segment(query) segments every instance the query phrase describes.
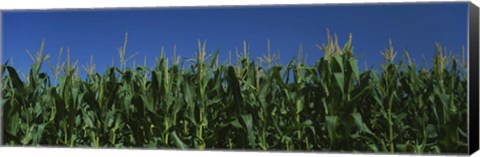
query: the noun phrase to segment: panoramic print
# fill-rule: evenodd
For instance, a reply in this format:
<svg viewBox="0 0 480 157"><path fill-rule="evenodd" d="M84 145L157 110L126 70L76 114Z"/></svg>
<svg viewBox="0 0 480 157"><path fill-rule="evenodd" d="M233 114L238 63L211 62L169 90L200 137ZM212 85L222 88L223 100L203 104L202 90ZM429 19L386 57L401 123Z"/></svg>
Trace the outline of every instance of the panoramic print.
<svg viewBox="0 0 480 157"><path fill-rule="evenodd" d="M52 147L171 149L312 152L448 154L468 153L467 108L467 49L468 2L449 3L306 5L217 7L171 7L124 9L43 10L3 11L3 39L1 104L3 108L3 146Z"/></svg>

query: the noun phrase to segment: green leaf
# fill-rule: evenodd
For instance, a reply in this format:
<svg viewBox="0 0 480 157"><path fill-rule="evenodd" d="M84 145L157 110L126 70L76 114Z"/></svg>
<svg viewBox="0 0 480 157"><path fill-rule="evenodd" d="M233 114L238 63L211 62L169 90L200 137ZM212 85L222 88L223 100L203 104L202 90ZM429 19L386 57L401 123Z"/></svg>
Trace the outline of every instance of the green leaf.
<svg viewBox="0 0 480 157"><path fill-rule="evenodd" d="M449 106L449 103L450 95L446 94L438 94L439 99L440 97L440 102L441 102L444 108L449 108L448 104Z"/></svg>
<svg viewBox="0 0 480 157"><path fill-rule="evenodd" d="M379 152L379 151L376 145L374 144L370 144L368 145L370 149L374 152Z"/></svg>
<svg viewBox="0 0 480 157"><path fill-rule="evenodd" d="M344 92L344 77L343 73L336 72L338 73L334 73L334 76L336 80L336 82L340 89L343 94Z"/></svg>
<svg viewBox="0 0 480 157"><path fill-rule="evenodd" d="M354 113L352 113L353 119L354 117L355 124L359 127L361 131L369 134L375 136L375 135L367 126L363 121L361 116L360 113L356 112Z"/></svg>
<svg viewBox="0 0 480 157"><path fill-rule="evenodd" d="M335 132L336 130L338 117L336 116L326 116L325 119L326 117L327 128L330 141L330 144L334 144L332 143L336 140L335 136Z"/></svg>
<svg viewBox="0 0 480 157"><path fill-rule="evenodd" d="M173 136L170 136L174 142L177 147L177 148L182 149L184 150L189 148L178 136L174 130L171 134Z"/></svg>
<svg viewBox="0 0 480 157"><path fill-rule="evenodd" d="M360 74L358 66L358 61L356 60L350 60L349 63L350 68L352 71L354 76L357 81L360 81Z"/></svg>
<svg viewBox="0 0 480 157"><path fill-rule="evenodd" d="M334 72L339 72L343 73L344 72L343 57L344 56L334 56L333 58L334 62L338 67L340 69L335 69Z"/></svg>
<svg viewBox="0 0 480 157"><path fill-rule="evenodd" d="M236 128L244 128L242 126L237 119L234 120L229 123Z"/></svg>
<svg viewBox="0 0 480 157"><path fill-rule="evenodd" d="M23 89L23 83L18 75L16 71L13 67L9 66L6 66L6 68L8 72L9 76L11 79L13 87L19 89L21 92Z"/></svg>
<svg viewBox="0 0 480 157"><path fill-rule="evenodd" d="M250 144L253 150L254 149L255 149L256 144L255 141L255 136L253 134L253 126L252 115L248 114L249 115L243 115L241 116L243 123L244 123L247 130L248 137L247 137Z"/></svg>

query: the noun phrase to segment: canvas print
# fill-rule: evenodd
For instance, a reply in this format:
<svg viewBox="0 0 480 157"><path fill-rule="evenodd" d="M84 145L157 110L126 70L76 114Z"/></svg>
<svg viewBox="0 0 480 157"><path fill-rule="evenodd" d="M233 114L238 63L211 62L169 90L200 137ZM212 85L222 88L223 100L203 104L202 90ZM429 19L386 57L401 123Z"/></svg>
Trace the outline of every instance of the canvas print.
<svg viewBox="0 0 480 157"><path fill-rule="evenodd" d="M3 116L2 146L51 147L169 149L184 150L319 152L441 154L465 154L469 151L467 61L468 51L468 2L450 2L443 3L307 5L196 7L165 7L109 9L23 10L2 12L2 29L1 104Z"/></svg>

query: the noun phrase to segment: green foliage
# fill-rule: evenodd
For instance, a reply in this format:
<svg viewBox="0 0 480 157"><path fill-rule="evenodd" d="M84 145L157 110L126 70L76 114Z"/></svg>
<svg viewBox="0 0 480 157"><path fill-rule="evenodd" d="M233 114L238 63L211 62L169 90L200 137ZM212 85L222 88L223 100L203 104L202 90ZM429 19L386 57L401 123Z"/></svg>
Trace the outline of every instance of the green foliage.
<svg viewBox="0 0 480 157"><path fill-rule="evenodd" d="M142 66L131 69L126 66L125 47L120 50L122 67L109 67L103 74L93 72L94 65L85 68L88 74L85 80L80 79L77 68L69 63L65 66L54 68L56 85L50 83L51 77L40 71L41 64L49 57L42 54L43 47L36 56L27 80L22 82L15 68L6 64L2 66L2 105L4 113L4 144L9 145L38 146L99 147L131 148L135 147L193 149L237 149L260 150L313 151L449 153L467 153L467 92L466 71L456 58L447 58L438 45L433 69L418 68L411 62L407 52L408 64L394 63L395 53L391 46L384 51L385 61L379 72L372 70L359 71L357 58L353 55L350 37L342 50L329 34L327 45L317 47L327 53L312 66L306 65L300 59L287 65L274 65L270 55L266 57L264 65L260 67L256 62L249 60L246 47L237 65L218 64L218 50L213 57L206 56L205 43L199 43L196 62L186 69L175 58L171 66L168 59L161 55L152 69ZM63 67L64 74L56 76Z"/></svg>

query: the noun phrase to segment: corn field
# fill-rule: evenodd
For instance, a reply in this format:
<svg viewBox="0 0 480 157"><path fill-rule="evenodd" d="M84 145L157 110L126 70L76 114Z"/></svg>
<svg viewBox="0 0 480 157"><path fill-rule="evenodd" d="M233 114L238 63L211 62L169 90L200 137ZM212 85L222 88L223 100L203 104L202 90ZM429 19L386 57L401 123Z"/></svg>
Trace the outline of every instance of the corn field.
<svg viewBox="0 0 480 157"><path fill-rule="evenodd" d="M365 55L383 55L385 60L378 70L371 69L359 70L359 61L352 51L351 35L342 49L336 40L327 34L327 44L316 46L325 54L312 65L306 65L302 58L302 51L286 65L281 65L276 62L279 56L269 54L257 60L250 58L246 47L243 54L237 54L236 63L218 64L219 51L207 54L204 42L199 42L194 63L188 66L176 56L169 60L163 51L152 68L145 66L127 66L126 45L119 49L122 65L109 67L103 73L96 73L94 63L84 67L86 78L81 78L79 65L69 60L62 64L49 64L54 74L50 76L41 70L50 55L43 54L44 44L35 55L28 76L22 79L15 68L7 63L3 64L2 71L3 145L111 148L149 148L211 150L308 151L407 153L467 153L467 72L465 60L452 55L447 55L441 45L437 45L432 68L420 67L410 59L408 52L404 52L401 60L391 45L382 54L372 53Z"/></svg>

